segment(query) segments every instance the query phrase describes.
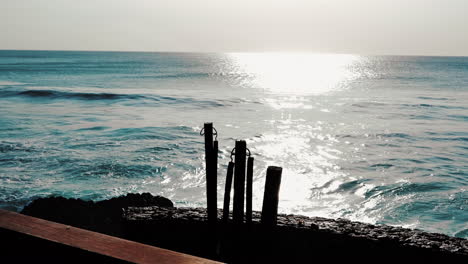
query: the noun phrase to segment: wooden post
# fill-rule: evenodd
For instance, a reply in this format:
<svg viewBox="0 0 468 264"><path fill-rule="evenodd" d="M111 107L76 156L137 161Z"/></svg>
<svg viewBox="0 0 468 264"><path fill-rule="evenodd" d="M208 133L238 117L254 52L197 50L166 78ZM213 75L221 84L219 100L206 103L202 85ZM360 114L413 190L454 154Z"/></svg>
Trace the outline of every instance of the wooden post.
<svg viewBox="0 0 468 264"><path fill-rule="evenodd" d="M245 180L245 176L246 154L246 142L242 140L237 140L235 146L235 166L234 175L235 173L234 182L234 190L233 213L233 220L235 224L242 224L244 216L244 202Z"/></svg>
<svg viewBox="0 0 468 264"><path fill-rule="evenodd" d="M229 219L230 196L231 192L233 175L234 164L233 162L229 162L227 171L226 180L225 191L224 198L223 217L223 222L227 223Z"/></svg>
<svg viewBox="0 0 468 264"><path fill-rule="evenodd" d="M262 210L261 221L262 224L268 226L276 226L279 197L279 193L281 181L282 169L281 167L269 166L267 170L265 185L263 204Z"/></svg>
<svg viewBox="0 0 468 264"><path fill-rule="evenodd" d="M217 163L217 150L215 151L213 144L213 123L204 123L205 148L206 172L206 182L207 204L208 222L211 224L215 224L217 219L217 176L216 174L217 168L215 167Z"/></svg>
<svg viewBox="0 0 468 264"><path fill-rule="evenodd" d="M215 140L213 146L213 151L211 156L212 160L212 174L211 172L212 180L210 185L211 195L211 207L210 205L211 211L209 217L209 222L214 223L218 222L217 221L217 177L218 155L218 142L219 141ZM211 216L211 221L210 219Z"/></svg>
<svg viewBox="0 0 468 264"><path fill-rule="evenodd" d="M253 157L249 157L247 161L247 177L246 198L246 223L251 225L252 221L252 206L253 178L253 171L254 159Z"/></svg>

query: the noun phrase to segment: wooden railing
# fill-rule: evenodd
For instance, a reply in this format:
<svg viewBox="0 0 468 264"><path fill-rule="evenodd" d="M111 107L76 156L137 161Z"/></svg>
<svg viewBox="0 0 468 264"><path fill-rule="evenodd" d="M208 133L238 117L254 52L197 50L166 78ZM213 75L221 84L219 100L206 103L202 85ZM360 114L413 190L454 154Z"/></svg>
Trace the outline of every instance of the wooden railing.
<svg viewBox="0 0 468 264"><path fill-rule="evenodd" d="M199 264L203 263L208 264L220 263L214 261L151 246L82 229L21 214L0 209L0 229L3 229L25 235L57 243L85 251L95 253L113 258L113 259L127 261L133 263L142 263L177 264L192 263ZM0 240L4 238L0 237Z"/></svg>

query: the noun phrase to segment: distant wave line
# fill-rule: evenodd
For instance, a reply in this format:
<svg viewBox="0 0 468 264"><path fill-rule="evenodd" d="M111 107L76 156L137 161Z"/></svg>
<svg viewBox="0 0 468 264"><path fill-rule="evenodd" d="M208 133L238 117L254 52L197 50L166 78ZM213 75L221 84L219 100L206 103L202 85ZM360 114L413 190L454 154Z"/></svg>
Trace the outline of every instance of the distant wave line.
<svg viewBox="0 0 468 264"><path fill-rule="evenodd" d="M105 93L86 93L70 92L50 90L26 90L20 91L8 90L0 91L0 97L28 97L50 99L63 99L86 100L94 101L101 100L148 100L156 102L160 102L166 104L200 104L207 106L221 107L225 105L216 101L204 100L198 100L191 98L183 98L164 96L157 95L129 94Z"/></svg>

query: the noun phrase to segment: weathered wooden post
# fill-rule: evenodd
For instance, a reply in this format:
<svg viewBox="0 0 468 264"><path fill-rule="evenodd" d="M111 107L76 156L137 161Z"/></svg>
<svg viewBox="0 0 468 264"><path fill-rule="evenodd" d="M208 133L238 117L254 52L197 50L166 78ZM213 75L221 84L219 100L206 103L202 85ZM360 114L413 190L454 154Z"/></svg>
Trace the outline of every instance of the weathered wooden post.
<svg viewBox="0 0 468 264"><path fill-rule="evenodd" d="M279 193L281 181L282 169L281 167L269 166L267 170L265 185L263 204L262 208L261 223L266 226L275 226L277 221L277 216L279 197Z"/></svg>
<svg viewBox="0 0 468 264"><path fill-rule="evenodd" d="M224 197L223 216L223 222L227 223L229 219L229 215L230 197L232 185L233 173L234 168L234 164L231 160L231 162L229 162L227 172L226 179L225 192Z"/></svg>
<svg viewBox="0 0 468 264"><path fill-rule="evenodd" d="M207 202L207 206L208 222L211 224L216 224L217 216L217 150L217 141L213 142L213 123L204 123L205 152L206 168L206 182Z"/></svg>
<svg viewBox="0 0 468 264"><path fill-rule="evenodd" d="M252 211L253 181L253 171L254 159L253 157L249 157L247 161L247 176L246 197L246 223L251 225L252 221Z"/></svg>
<svg viewBox="0 0 468 264"><path fill-rule="evenodd" d="M244 204L245 182L245 176L246 154L246 142L242 140L238 140L235 144L235 166L234 175L235 173L234 182L234 190L233 213L233 220L235 224L242 224L244 216Z"/></svg>
<svg viewBox="0 0 468 264"><path fill-rule="evenodd" d="M212 160L212 171L211 176L212 174L212 180L210 185L211 195L211 209L210 213L209 222L214 223L218 222L217 221L217 177L218 157L218 142L216 139L213 144L213 151L211 156ZM211 221L210 219L211 216Z"/></svg>

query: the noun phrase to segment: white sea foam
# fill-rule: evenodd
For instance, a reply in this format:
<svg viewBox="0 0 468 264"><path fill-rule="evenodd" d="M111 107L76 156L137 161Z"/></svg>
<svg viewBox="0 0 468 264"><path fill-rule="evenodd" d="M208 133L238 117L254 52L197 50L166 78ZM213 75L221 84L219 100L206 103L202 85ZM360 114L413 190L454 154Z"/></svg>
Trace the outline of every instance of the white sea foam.
<svg viewBox="0 0 468 264"><path fill-rule="evenodd" d="M4 81L0 80L0 86L16 85L23 85L26 83L16 82L8 81Z"/></svg>

